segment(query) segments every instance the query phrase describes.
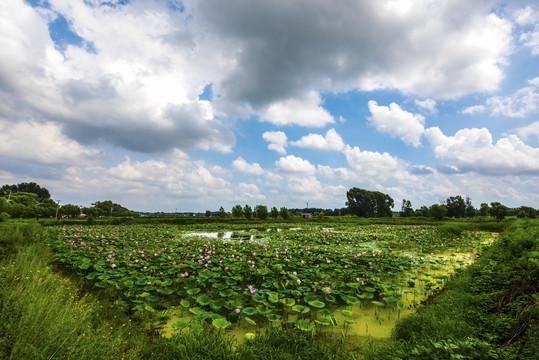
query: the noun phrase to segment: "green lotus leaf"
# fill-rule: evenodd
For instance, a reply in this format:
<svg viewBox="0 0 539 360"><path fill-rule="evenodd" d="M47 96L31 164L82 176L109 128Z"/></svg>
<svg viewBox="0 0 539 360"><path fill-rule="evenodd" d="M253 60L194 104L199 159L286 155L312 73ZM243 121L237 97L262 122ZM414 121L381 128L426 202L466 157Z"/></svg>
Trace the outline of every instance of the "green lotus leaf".
<svg viewBox="0 0 539 360"><path fill-rule="evenodd" d="M324 321L319 320L315 319L314 322L320 325L327 326L331 325L330 324L330 322Z"/></svg>
<svg viewBox="0 0 539 360"><path fill-rule="evenodd" d="M318 308L323 308L325 307L325 303L318 300L314 300L316 301L310 301L307 303L311 306Z"/></svg>
<svg viewBox="0 0 539 360"><path fill-rule="evenodd" d="M386 305L385 304L381 302L377 301L372 301L372 304L378 307L382 307Z"/></svg>
<svg viewBox="0 0 539 360"><path fill-rule="evenodd" d="M202 294L197 297L196 300L198 303L199 304L203 306L209 305L212 301L211 297L210 297L206 294Z"/></svg>
<svg viewBox="0 0 539 360"><path fill-rule="evenodd" d="M265 316L267 317L267 319L271 322L277 322L282 320L282 316L280 315L273 314L269 314Z"/></svg>
<svg viewBox="0 0 539 360"><path fill-rule="evenodd" d="M248 307L241 310L242 314L250 316L257 314L257 312L256 308L252 307Z"/></svg>
<svg viewBox="0 0 539 360"><path fill-rule="evenodd" d="M179 321L172 324L172 328L178 330L180 330L187 327L191 324L189 321Z"/></svg>
<svg viewBox="0 0 539 360"><path fill-rule="evenodd" d="M187 292L189 295L193 295L197 294L202 290L199 288L194 288L187 290Z"/></svg>
<svg viewBox="0 0 539 360"><path fill-rule="evenodd" d="M245 317L244 320L249 324L255 326L257 325L255 321L248 317Z"/></svg>
<svg viewBox="0 0 539 360"><path fill-rule="evenodd" d="M220 317L222 318L213 319L212 324L215 327L219 329L223 329L231 325L231 322L230 322L224 318Z"/></svg>
<svg viewBox="0 0 539 360"><path fill-rule="evenodd" d="M305 314L309 312L310 310L310 308L306 306L302 305L296 305L292 307L292 310L297 312L300 313Z"/></svg>

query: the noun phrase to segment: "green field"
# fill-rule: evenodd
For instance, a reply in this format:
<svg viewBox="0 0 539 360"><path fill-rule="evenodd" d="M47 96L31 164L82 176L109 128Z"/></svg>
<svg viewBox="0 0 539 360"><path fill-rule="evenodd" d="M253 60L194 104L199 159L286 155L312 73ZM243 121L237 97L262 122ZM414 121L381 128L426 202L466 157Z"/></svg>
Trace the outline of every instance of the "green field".
<svg viewBox="0 0 539 360"><path fill-rule="evenodd" d="M447 223L443 225L392 225L326 224L304 222L296 224L286 223L178 225L153 224L121 225L63 225L44 229L36 225L2 226L2 324L1 350L4 358L180 358L411 358L453 358L435 355L448 353L477 358L472 348L482 348L492 358L531 354L529 337L537 336L536 288L521 285L526 291L506 297L516 280L515 273L528 275L523 284L532 283L537 273L537 225L532 222L520 222L504 235L484 231L485 225ZM482 279L473 283L483 301L476 304L452 294L456 291L472 296L469 284L459 291L458 284L470 276L477 276ZM446 311L455 311L460 306L466 306L465 318L475 314L485 322L471 325ZM415 325L433 311L442 311L443 315L428 315L432 324ZM494 281L483 279L500 270L506 271ZM501 254L514 260L488 259L489 254ZM510 306L501 322L499 306ZM478 315L497 311L496 317Z"/></svg>

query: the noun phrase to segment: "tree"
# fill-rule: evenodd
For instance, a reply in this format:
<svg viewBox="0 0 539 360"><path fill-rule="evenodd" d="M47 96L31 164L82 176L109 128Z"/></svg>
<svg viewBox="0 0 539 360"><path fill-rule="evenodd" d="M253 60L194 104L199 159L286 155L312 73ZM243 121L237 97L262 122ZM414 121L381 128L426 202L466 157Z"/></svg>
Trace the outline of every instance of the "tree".
<svg viewBox="0 0 539 360"><path fill-rule="evenodd" d="M75 217L79 216L81 212L81 208L78 206L70 204L65 204L60 207L59 212L61 215L65 215L71 217Z"/></svg>
<svg viewBox="0 0 539 360"><path fill-rule="evenodd" d="M351 213L360 217L390 217L392 214L391 209L394 205L394 201L389 195L377 192L356 188L352 188L347 193L347 200L346 204L350 210Z"/></svg>
<svg viewBox="0 0 539 360"><path fill-rule="evenodd" d="M291 215L289 211L286 207L281 207L279 213L279 214L282 218L286 220L290 218Z"/></svg>
<svg viewBox="0 0 539 360"><path fill-rule="evenodd" d="M41 201L39 205L37 210L39 215L43 217L52 217L55 215L58 204L56 203L51 199L43 199L45 200Z"/></svg>
<svg viewBox="0 0 539 360"><path fill-rule="evenodd" d="M411 201L404 199L403 198L402 205L402 206L400 214L403 217L408 217L412 216L414 211L413 210L411 203Z"/></svg>
<svg viewBox="0 0 539 360"><path fill-rule="evenodd" d="M254 210L255 216L259 219L263 220L267 218L268 216L268 210L266 206L262 205L257 205Z"/></svg>
<svg viewBox="0 0 539 360"><path fill-rule="evenodd" d="M521 206L519 209L517 216L517 217L522 218L528 218L535 219L537 213L535 209L530 207L525 206Z"/></svg>
<svg viewBox="0 0 539 360"><path fill-rule="evenodd" d="M479 211L479 215L482 216L488 216L490 211L489 205L486 203L481 203Z"/></svg>
<svg viewBox="0 0 539 360"><path fill-rule="evenodd" d="M219 209L218 213L218 217L222 218L227 217L227 214L223 207L221 206Z"/></svg>
<svg viewBox="0 0 539 360"><path fill-rule="evenodd" d="M447 207L445 205L433 204L429 209L429 215L437 220L442 220L444 217L447 211Z"/></svg>
<svg viewBox="0 0 539 360"><path fill-rule="evenodd" d="M93 207L97 209L98 216L132 216L136 214L124 207L109 200L104 201L98 201L92 204Z"/></svg>
<svg viewBox="0 0 539 360"><path fill-rule="evenodd" d="M446 200L447 214L446 214L448 217L452 217L459 218L465 217L466 213L466 205L464 200L460 195L455 197L451 197Z"/></svg>
<svg viewBox="0 0 539 360"><path fill-rule="evenodd" d="M241 205L236 205L232 208L231 212L233 217L242 217L244 215L244 211Z"/></svg>
<svg viewBox="0 0 539 360"><path fill-rule="evenodd" d="M494 217L499 221L503 220L507 214L507 207L498 202L492 202L490 205L489 215Z"/></svg>
<svg viewBox="0 0 539 360"><path fill-rule="evenodd" d="M421 209L416 210L416 216L428 217L429 215L429 208L424 205L419 208Z"/></svg>
<svg viewBox="0 0 539 360"><path fill-rule="evenodd" d="M212 216L212 212L210 210L206 210L205 215L207 217L211 217Z"/></svg>
<svg viewBox="0 0 539 360"><path fill-rule="evenodd" d="M466 217L471 218L475 216L476 210L473 206L470 197L466 197L465 203L466 207L465 211L466 215Z"/></svg>
<svg viewBox="0 0 539 360"><path fill-rule="evenodd" d="M277 208L276 207L272 207L269 215L272 218L277 218L279 216L279 212Z"/></svg>
<svg viewBox="0 0 539 360"><path fill-rule="evenodd" d="M50 199L51 196L48 190L39 186L36 182L31 182L29 183L20 183L16 185L3 185L0 189L0 196L3 196L16 193L21 192L37 194L37 202L41 202L46 199Z"/></svg>
<svg viewBox="0 0 539 360"><path fill-rule="evenodd" d="M245 205L243 210L244 214L244 215L247 219L251 219L253 216L253 212L252 208L248 205Z"/></svg>

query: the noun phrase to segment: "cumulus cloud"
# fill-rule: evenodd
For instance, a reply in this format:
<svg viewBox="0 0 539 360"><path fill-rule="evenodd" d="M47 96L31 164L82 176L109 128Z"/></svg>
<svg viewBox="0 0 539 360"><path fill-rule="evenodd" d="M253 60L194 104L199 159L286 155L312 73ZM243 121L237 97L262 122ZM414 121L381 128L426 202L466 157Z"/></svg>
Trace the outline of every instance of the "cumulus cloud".
<svg viewBox="0 0 539 360"><path fill-rule="evenodd" d="M462 110L461 113L472 115L482 113L486 111L487 109L487 107L483 105L472 105L474 106L470 106Z"/></svg>
<svg viewBox="0 0 539 360"><path fill-rule="evenodd" d="M368 121L380 132L389 134L393 137L398 137L406 143L415 147L419 147L421 145L420 138L424 131L424 126L425 118L419 114L414 114L401 109L399 105L395 103L391 103L389 107L385 106L378 106L377 102L373 100L368 102L368 106L372 116L367 117Z"/></svg>
<svg viewBox="0 0 539 360"><path fill-rule="evenodd" d="M73 163L88 164L96 161L102 155L99 150L86 148L77 142L70 139L63 134L61 129L57 124L50 122L43 124L31 121L13 124L0 118L0 156L4 158L9 158L33 163L52 164L61 164L68 165Z"/></svg>
<svg viewBox="0 0 539 360"><path fill-rule="evenodd" d="M535 27L532 31L527 31L520 35L520 40L525 47L529 47L533 55L539 55L539 12L530 6L527 6L526 8L518 10L515 16L515 20L519 25L523 26L527 26L531 25Z"/></svg>
<svg viewBox="0 0 539 360"><path fill-rule="evenodd" d="M539 141L539 121L536 121L529 125L522 127L519 128L515 130L519 137L524 138L522 139L527 139L531 136L536 136Z"/></svg>
<svg viewBox="0 0 539 360"><path fill-rule="evenodd" d="M437 106L437 102L435 100L431 99L427 99L423 100L415 100L414 102L420 109L421 110L427 113L432 115L437 113L438 111L436 107Z"/></svg>
<svg viewBox="0 0 539 360"><path fill-rule="evenodd" d="M493 96L487 99L485 105L476 105L468 107L460 112L471 115L484 112L489 111L491 115L497 116L518 117L522 118L536 112L539 107L539 77L527 81L529 85L518 90L514 94L507 96Z"/></svg>
<svg viewBox="0 0 539 360"><path fill-rule="evenodd" d="M184 51L193 44L180 45L163 39L176 31L185 31L174 24L183 16L167 10L161 3L149 3L147 8L142 8L135 3L112 7L101 3L50 1L50 9L32 8L21 0L14 0L1 5L0 14L6 15L2 22L2 36L0 40L0 54L3 60L0 66L0 94L4 95L0 101L0 109L7 118L15 119L23 113L32 113L34 118L61 123L65 134L78 142L86 144L103 142L141 152L165 152L176 148L213 150L229 152L236 141L233 133L218 119L214 117L210 102L197 100L204 83L197 68L201 64L189 58L192 53ZM59 14L65 17L76 34L95 46L95 52L72 44L59 44L51 39L47 26L49 21ZM61 53L58 49L59 45L65 48ZM24 73L24 77L14 75Z"/></svg>
<svg viewBox="0 0 539 360"><path fill-rule="evenodd" d="M275 151L281 154L286 154L287 138L286 134L281 131L265 131L262 136L265 141L269 142L268 149Z"/></svg>
<svg viewBox="0 0 539 360"><path fill-rule="evenodd" d="M285 157L281 157L276 163L276 167L280 172L292 174L300 174L311 175L315 173L315 166L310 163L309 161L293 155L290 155Z"/></svg>
<svg viewBox="0 0 539 360"><path fill-rule="evenodd" d="M312 91L299 98L293 98L273 103L262 112L261 116L261 120L270 122L277 125L289 125L293 124L297 125L306 126L322 127L329 123L333 123L335 118L326 110L320 106L321 100L320 96L316 92Z"/></svg>
<svg viewBox="0 0 539 360"><path fill-rule="evenodd" d="M516 135L500 138L495 144L489 130L485 128L463 129L456 132L454 136L445 136L437 126L426 130L425 135L432 147L436 157L453 160L460 171L475 172L494 175L504 175L508 173L517 174L539 174L539 149L531 147L525 144Z"/></svg>
<svg viewBox="0 0 539 360"><path fill-rule="evenodd" d="M255 200L265 200L267 196L263 195L257 185L243 182L241 182L235 187L234 196L234 201L245 201L247 202Z"/></svg>
<svg viewBox="0 0 539 360"><path fill-rule="evenodd" d="M332 151L341 151L344 147L344 143L342 139L338 133L333 129L328 130L325 136L317 134L310 134L301 138L301 139L297 141L291 142L291 144L299 147L308 148L317 150Z"/></svg>
<svg viewBox="0 0 539 360"><path fill-rule="evenodd" d="M256 163L250 164L243 159L242 157L238 157L237 159L232 162L232 168L236 171L237 171L250 174L258 175L262 175L264 172L259 163Z"/></svg>
<svg viewBox="0 0 539 360"><path fill-rule="evenodd" d="M410 181L414 181L415 177L406 170L406 164L401 160L392 156L386 152L382 153L369 151L363 151L356 147L351 147L347 144L343 152L348 163L360 179L371 184L378 184L393 180L398 180L405 184Z"/></svg>
<svg viewBox="0 0 539 360"><path fill-rule="evenodd" d="M308 88L344 91L358 88L364 90L391 88L431 98L451 98L474 92L495 90L503 77L502 67L511 51L511 23L490 12L490 5L484 2L451 1L440 3L420 2L405 10L387 3L374 0L358 2L337 1L330 4L323 1L301 0L282 8L279 1L265 1L245 7L243 1L236 0L223 3L219 1L205 1L197 4L197 21L222 36L228 46L231 42L240 46L229 49L229 56L237 60L233 68L219 85L220 92L233 101L245 101L259 108L283 99L296 98Z"/></svg>

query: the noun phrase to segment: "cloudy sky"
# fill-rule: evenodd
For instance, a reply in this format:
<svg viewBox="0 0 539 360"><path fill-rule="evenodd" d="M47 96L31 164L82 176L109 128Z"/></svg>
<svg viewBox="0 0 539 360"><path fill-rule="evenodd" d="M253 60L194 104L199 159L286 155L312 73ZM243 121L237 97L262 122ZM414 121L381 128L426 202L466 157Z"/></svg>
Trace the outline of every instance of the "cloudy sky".
<svg viewBox="0 0 539 360"><path fill-rule="evenodd" d="M475 206L496 201L512 207L524 205L539 208L539 8L535 1L445 0L297 0L291 1L269 0L8 0L0 3L0 185L32 181L46 187L57 201L86 206L97 200L112 200L134 210L181 211L230 210L234 204L297 207L344 208L348 189L355 187L384 192L393 197L398 211L403 198L411 200L413 208L434 204L450 196L470 196Z"/></svg>

